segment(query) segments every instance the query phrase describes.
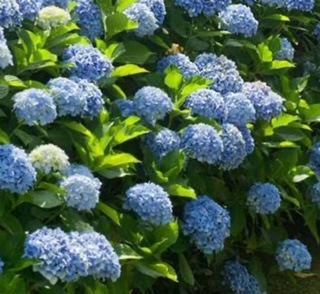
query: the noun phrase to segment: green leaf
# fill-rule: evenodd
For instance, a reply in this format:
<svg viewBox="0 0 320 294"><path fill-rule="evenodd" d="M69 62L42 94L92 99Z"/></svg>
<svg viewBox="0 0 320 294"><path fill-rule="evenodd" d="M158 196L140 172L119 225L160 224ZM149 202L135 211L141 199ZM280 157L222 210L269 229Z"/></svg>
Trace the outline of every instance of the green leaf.
<svg viewBox="0 0 320 294"><path fill-rule="evenodd" d="M118 1L116 6L117 6L116 10L119 12L122 12L132 5L138 1L136 0L120 0Z"/></svg>
<svg viewBox="0 0 320 294"><path fill-rule="evenodd" d="M170 67L166 70L166 74L164 82L165 82L166 86L168 86L170 89L177 90L179 89L183 81L183 76L180 72L178 68L174 67Z"/></svg>
<svg viewBox="0 0 320 294"><path fill-rule="evenodd" d="M166 188L167 192L171 195L182 197L184 197L192 199L196 199L197 197L197 196L193 188L186 186L185 186L178 184L172 184Z"/></svg>
<svg viewBox="0 0 320 294"><path fill-rule="evenodd" d="M124 63L131 63L139 65L144 64L154 53L149 50L149 48L142 44L136 41L125 41L127 42L123 42L123 44L125 48L125 52L115 59L117 62Z"/></svg>
<svg viewBox="0 0 320 294"><path fill-rule="evenodd" d="M94 135L84 126L80 123L74 122L76 121L72 121L66 122L68 121L64 121L59 123L61 124L72 130L82 134L90 138L94 138Z"/></svg>
<svg viewBox="0 0 320 294"><path fill-rule="evenodd" d="M96 169L96 171L100 171L106 169L112 169L112 168L124 166L129 164L133 164L140 163L140 160L139 160L135 157L132 155L128 153L117 153L119 154L114 154L105 156L102 161Z"/></svg>
<svg viewBox="0 0 320 294"><path fill-rule="evenodd" d="M279 14L275 14L267 16L264 19L270 20L274 20L282 22L290 22L290 18L285 15Z"/></svg>
<svg viewBox="0 0 320 294"><path fill-rule="evenodd" d="M290 176L292 180L294 183L298 183L303 181L313 176L314 176L314 172L309 168L311 167L301 165L301 166L294 167L290 172Z"/></svg>
<svg viewBox="0 0 320 294"><path fill-rule="evenodd" d="M10 89L8 83L4 80L0 80L0 99L5 98L8 94Z"/></svg>
<svg viewBox="0 0 320 294"><path fill-rule="evenodd" d="M286 126L293 122L300 120L301 119L297 116L288 114L284 114L276 118L272 119L272 124L273 128L276 128Z"/></svg>
<svg viewBox="0 0 320 294"><path fill-rule="evenodd" d="M195 282L194 276L191 269L189 264L183 254L179 254L179 269L182 280L188 284L192 286L194 286Z"/></svg>
<svg viewBox="0 0 320 294"><path fill-rule="evenodd" d="M165 251L174 244L175 244L178 238L179 234L179 227L177 222L173 222L166 225L161 226L157 228L153 231L153 236L155 237L156 243L152 245L150 249L154 255L159 255Z"/></svg>
<svg viewBox="0 0 320 294"><path fill-rule="evenodd" d="M308 109L302 109L301 111L304 116L306 121L309 122L320 122L320 104L311 104Z"/></svg>
<svg viewBox="0 0 320 294"><path fill-rule="evenodd" d="M273 54L271 50L269 49L268 45L262 43L257 46L257 51L260 58L261 62L272 62L273 58Z"/></svg>
<svg viewBox="0 0 320 294"><path fill-rule="evenodd" d="M120 225L120 216L118 212L113 208L104 203L100 202L97 206L98 211L99 210L114 222L115 224Z"/></svg>
<svg viewBox="0 0 320 294"><path fill-rule="evenodd" d="M112 74L112 77L119 78L117 77L122 77L139 74L141 73L145 73L149 72L145 69L136 65L132 64L125 64L127 65L120 66L115 69Z"/></svg>
<svg viewBox="0 0 320 294"><path fill-rule="evenodd" d="M1 128L0 131L0 142L4 144L6 144L10 143L10 139L6 132L4 132Z"/></svg>
<svg viewBox="0 0 320 294"><path fill-rule="evenodd" d="M293 68L296 66L291 62L283 60L274 60L271 64L269 68L271 69L269 70L275 70L288 69Z"/></svg>
<svg viewBox="0 0 320 294"><path fill-rule="evenodd" d="M20 89L26 88L26 86L24 82L22 80L15 76L11 75L6 75L5 74L4 79L8 84L10 87L17 88L22 88Z"/></svg>
<svg viewBox="0 0 320 294"><path fill-rule="evenodd" d="M117 244L113 246L118 256L121 261L128 260L139 260L143 258L143 257L133 250L129 245L125 244Z"/></svg>
<svg viewBox="0 0 320 294"><path fill-rule="evenodd" d="M33 191L20 197L19 197L17 205L21 204L22 203L30 203L37 206L48 209L60 206L64 203L63 199L62 199L55 193L48 191L43 190L45 191Z"/></svg>
<svg viewBox="0 0 320 294"><path fill-rule="evenodd" d="M107 34L109 38L113 37L113 36L126 30L132 30L137 28L138 24L130 20L125 14L118 12L117 13L111 14L107 16L106 22L107 30Z"/></svg>
<svg viewBox="0 0 320 294"><path fill-rule="evenodd" d="M162 277L165 278L169 279L175 282L179 282L178 281L177 275L175 271L169 264L162 262L146 263L140 262L136 264L136 268L142 273L151 277L156 278Z"/></svg>

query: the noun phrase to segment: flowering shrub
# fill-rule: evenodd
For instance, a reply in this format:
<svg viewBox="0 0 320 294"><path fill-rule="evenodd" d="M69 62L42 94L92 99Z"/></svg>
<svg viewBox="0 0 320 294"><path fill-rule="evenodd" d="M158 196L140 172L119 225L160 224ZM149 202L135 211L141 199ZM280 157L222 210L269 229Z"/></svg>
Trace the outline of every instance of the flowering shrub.
<svg viewBox="0 0 320 294"><path fill-rule="evenodd" d="M115 0L0 0L0 293L63 293L218 293L255 294L270 292L273 276L280 274L290 280L312 276L319 246L320 172L319 104L320 54L318 49L320 38L319 8L315 1L287 0L236 1L226 0Z"/></svg>

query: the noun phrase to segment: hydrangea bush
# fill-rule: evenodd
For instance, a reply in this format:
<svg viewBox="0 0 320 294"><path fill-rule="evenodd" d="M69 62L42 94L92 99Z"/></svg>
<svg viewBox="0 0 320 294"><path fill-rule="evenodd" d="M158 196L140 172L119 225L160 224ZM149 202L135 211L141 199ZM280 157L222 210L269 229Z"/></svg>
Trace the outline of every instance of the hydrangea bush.
<svg viewBox="0 0 320 294"><path fill-rule="evenodd" d="M0 0L0 293L96 294L101 293L173 293L252 294L273 293L271 283L278 274L289 280L305 278L318 274L314 264L319 256L320 184L320 106L318 102L320 73L320 41L319 6L312 0L264 0L260 1L202 0L116 0Z"/></svg>

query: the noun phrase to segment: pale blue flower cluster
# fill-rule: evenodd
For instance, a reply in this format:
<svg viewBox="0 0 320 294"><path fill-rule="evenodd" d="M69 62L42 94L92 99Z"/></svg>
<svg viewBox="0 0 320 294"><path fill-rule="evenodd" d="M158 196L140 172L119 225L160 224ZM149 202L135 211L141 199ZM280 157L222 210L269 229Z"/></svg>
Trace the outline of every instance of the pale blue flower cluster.
<svg viewBox="0 0 320 294"><path fill-rule="evenodd" d="M184 106L191 109L192 114L199 115L209 119L215 119L219 121L223 120L224 114L224 106L225 108L224 100L221 94L213 90L207 89L203 89L194 92L189 96Z"/></svg>
<svg viewBox="0 0 320 294"><path fill-rule="evenodd" d="M290 10L307 11L307 12L312 11L315 5L315 1L313 0L285 0L285 8L290 11Z"/></svg>
<svg viewBox="0 0 320 294"><path fill-rule="evenodd" d="M190 61L189 57L181 53L179 53L174 55L170 55L161 59L158 63L157 68L159 72L164 72L169 66L173 66L177 67L186 79L192 78L194 76L199 75L199 71L197 67L194 63Z"/></svg>
<svg viewBox="0 0 320 294"><path fill-rule="evenodd" d="M111 75L113 70L113 66L110 60L97 49L90 45L71 45L64 53L63 58L66 64L70 66L70 73L78 78L82 79L86 79L90 81L97 81L103 78L107 78Z"/></svg>
<svg viewBox="0 0 320 294"><path fill-rule="evenodd" d="M64 150L55 145L51 144L43 144L45 145L40 145L32 150L32 151L29 155L32 164L39 172L47 175L51 173L57 172L64 173L69 166L69 159Z"/></svg>
<svg viewBox="0 0 320 294"><path fill-rule="evenodd" d="M234 293L239 294L262 294L259 284L257 280L253 275L249 273L246 267L241 264L237 261L228 261L224 266L224 270L223 272L224 276L224 280L226 284Z"/></svg>
<svg viewBox="0 0 320 294"><path fill-rule="evenodd" d="M224 95L225 94L232 92L236 93L241 91L243 83L243 81L238 71L235 63L223 55L217 56L211 53L205 53L201 54L196 58L195 63L198 67L201 76L212 81L213 82L212 89Z"/></svg>
<svg viewBox="0 0 320 294"><path fill-rule="evenodd" d="M231 0L216 0L218 1L210 0L195 0L197 1L191 0L175 0L176 5L177 5L185 9L188 13L190 17L195 17L201 14L202 13L207 16L211 16L224 9L229 5L231 4Z"/></svg>
<svg viewBox="0 0 320 294"><path fill-rule="evenodd" d="M311 187L309 194L312 202L316 204L320 205L320 182L319 182L315 184Z"/></svg>
<svg viewBox="0 0 320 294"><path fill-rule="evenodd" d="M0 274L2 274L4 270L4 265L5 265L2 259L0 257Z"/></svg>
<svg viewBox="0 0 320 294"><path fill-rule="evenodd" d="M46 125L52 123L56 119L57 115L56 107L54 103L53 97L47 92L43 90L39 89L34 89L32 88L19 92L13 96L14 104L14 110L18 119L25 122L28 126L39 125Z"/></svg>
<svg viewBox="0 0 320 294"><path fill-rule="evenodd" d="M294 239L288 239L279 244L276 253L276 259L278 263L280 270L291 270L295 272L299 272L305 270L309 270L311 267L312 258L307 247L303 243L298 240Z"/></svg>
<svg viewBox="0 0 320 294"><path fill-rule="evenodd" d="M24 150L21 149L12 145L0 145L0 189L7 190L14 193L23 194L32 188L36 180L36 172Z"/></svg>
<svg viewBox="0 0 320 294"><path fill-rule="evenodd" d="M238 127L238 128L240 131L245 142L245 147L247 156L253 152L255 148L255 143L254 138L253 138L250 130L246 127Z"/></svg>
<svg viewBox="0 0 320 294"><path fill-rule="evenodd" d="M83 79L76 79L76 81L79 87L81 95L84 96L85 100L85 105L81 113L82 116L86 116L92 118L96 117L99 115L103 108L104 104L103 95L101 91L95 84Z"/></svg>
<svg viewBox="0 0 320 294"><path fill-rule="evenodd" d="M222 132L221 136L223 144L223 150L222 155L220 161L220 168L224 170L230 170L235 169L243 162L247 155L246 148L246 144L242 135L239 129L235 126L231 124L223 124L222 127Z"/></svg>
<svg viewBox="0 0 320 294"><path fill-rule="evenodd" d="M4 35L3 29L4 28L0 27L0 68L4 69L10 65L13 65L13 58L11 53L8 47L7 42L7 41Z"/></svg>
<svg viewBox="0 0 320 294"><path fill-rule="evenodd" d="M80 175L85 176L96 182L96 185L97 189L100 189L102 185L101 181L93 175L92 171L87 167L83 165L77 164L70 164L64 172L64 175L68 177L75 175Z"/></svg>
<svg viewBox="0 0 320 294"><path fill-rule="evenodd" d="M317 142L313 147L310 154L309 166L311 167L318 177L319 175L320 177L320 142Z"/></svg>
<svg viewBox="0 0 320 294"><path fill-rule="evenodd" d="M200 196L197 200L188 202L185 207L183 221L183 233L189 236L199 249L206 254L211 254L223 250L225 239L230 236L230 231L231 221L229 212L207 196Z"/></svg>
<svg viewBox="0 0 320 294"><path fill-rule="evenodd" d="M20 11L19 6L16 0L3 0L1 1L0 2L0 27L7 28L12 28L20 25L22 20L22 16Z"/></svg>
<svg viewBox="0 0 320 294"><path fill-rule="evenodd" d="M120 112L123 117L127 117L131 116L135 114L134 109L133 102L130 100L119 99L115 101L116 106L119 108Z"/></svg>
<svg viewBox="0 0 320 294"><path fill-rule="evenodd" d="M255 121L255 117L256 113L253 105L249 99L242 93L230 93L225 96L225 102L223 122L226 123L231 123L238 126L243 127L247 124Z"/></svg>
<svg viewBox="0 0 320 294"><path fill-rule="evenodd" d="M149 8L153 13L157 20L159 24L163 24L166 14L166 8L165 4L163 0L141 0L138 2L144 4L149 7Z"/></svg>
<svg viewBox="0 0 320 294"><path fill-rule="evenodd" d="M231 4L224 10L219 13L219 17L222 23L222 26L231 33L236 34L242 35L246 37L250 37L254 36L257 32L258 26L258 22L255 18L251 10L248 6L241 4Z"/></svg>
<svg viewBox="0 0 320 294"><path fill-rule="evenodd" d="M66 198L67 206L77 209L79 211L88 211L96 207L99 201L101 183L87 176L79 174L75 174L68 177L61 182L61 186L66 192Z"/></svg>
<svg viewBox="0 0 320 294"><path fill-rule="evenodd" d="M85 96L81 94L78 84L74 81L67 78L61 77L56 78L52 79L48 82L48 86L54 98L54 102L56 103L59 116L64 116L68 115L72 116L76 116L81 114L85 106L86 102Z"/></svg>
<svg viewBox="0 0 320 294"><path fill-rule="evenodd" d="M65 9L68 7L69 1L70 0L40 0L42 3L42 7L53 6L55 6Z"/></svg>
<svg viewBox="0 0 320 294"><path fill-rule="evenodd" d="M280 60L287 60L292 61L294 57L295 50L290 41L286 38L281 38L280 41L280 45L281 45L280 49L277 53L276 57Z"/></svg>
<svg viewBox="0 0 320 294"><path fill-rule="evenodd" d="M255 183L249 190L247 201L247 205L248 205L250 209L256 213L265 215L266 214L272 214L276 212L280 208L281 202L281 198L280 193L277 187L270 183Z"/></svg>
<svg viewBox="0 0 320 294"><path fill-rule="evenodd" d="M181 141L181 147L189 157L197 160L201 162L205 162L210 164L214 164L218 162L221 158L223 150L223 143L220 137L215 128L206 124L201 123L193 125L189 125L183 133Z"/></svg>
<svg viewBox="0 0 320 294"><path fill-rule="evenodd" d="M102 109L104 104L103 95L101 91L95 84L88 81L89 80L75 78L72 80L67 78L60 77L52 79L48 82L48 86L53 96L58 109L58 116L67 116L65 115L75 116L81 115L82 116L87 116L91 118L98 116Z"/></svg>
<svg viewBox="0 0 320 294"><path fill-rule="evenodd" d="M51 229L44 227L34 232L27 237L24 248L24 257L39 260L39 263L33 266L34 271L37 271L53 284L60 280L63 282L73 282L78 280L79 278L91 276L104 279L107 278L113 281L117 280L120 276L121 268L118 257L108 240L101 234L94 232L88 232L80 233L76 232L66 233L59 229Z"/></svg>
<svg viewBox="0 0 320 294"><path fill-rule="evenodd" d="M279 116L283 112L284 108L284 100L281 96L276 93L272 91L272 89L263 82L258 81L256 82L249 82L244 84L243 88L243 92L246 96L253 104L255 108L256 112L256 117L259 119L266 120L268 121L275 117Z"/></svg>
<svg viewBox="0 0 320 294"><path fill-rule="evenodd" d="M160 159L167 155L169 153L176 150L179 150L180 146L180 139L179 135L175 132L166 128L165 128L160 131L156 133L154 133L148 134L145 141L148 147L157 158Z"/></svg>
<svg viewBox="0 0 320 294"><path fill-rule="evenodd" d="M23 19L26 19L34 21L36 18L41 8L42 4L42 0L17 0L17 2L19 6L20 11L22 15Z"/></svg>
<svg viewBox="0 0 320 294"><path fill-rule="evenodd" d="M315 37L319 40L320 40L320 23L319 23L315 26L314 33Z"/></svg>
<svg viewBox="0 0 320 294"><path fill-rule="evenodd" d="M149 36L153 35L155 30L159 28L158 21L156 17L149 7L145 4L140 3L136 3L128 8L124 11L128 18L138 23L138 27L135 31L135 34L139 37Z"/></svg>
<svg viewBox="0 0 320 294"><path fill-rule="evenodd" d="M162 120L166 115L171 112L173 108L173 104L170 98L165 92L158 88L150 86L145 86L136 92L133 100L133 104L134 112L148 123L154 126L158 120Z"/></svg>
<svg viewBox="0 0 320 294"><path fill-rule="evenodd" d="M82 34L93 40L102 36L104 32L102 16L101 11L98 5L93 2L93 0L77 0L77 8L76 6L74 17L81 30Z"/></svg>
<svg viewBox="0 0 320 294"><path fill-rule="evenodd" d="M145 183L141 184L138 184L130 188L126 193L126 197L124 205L124 209L133 211L144 221L150 224L157 226L164 225L170 223L173 219L172 208L172 204L168 195L161 186L157 185L153 183Z"/></svg>

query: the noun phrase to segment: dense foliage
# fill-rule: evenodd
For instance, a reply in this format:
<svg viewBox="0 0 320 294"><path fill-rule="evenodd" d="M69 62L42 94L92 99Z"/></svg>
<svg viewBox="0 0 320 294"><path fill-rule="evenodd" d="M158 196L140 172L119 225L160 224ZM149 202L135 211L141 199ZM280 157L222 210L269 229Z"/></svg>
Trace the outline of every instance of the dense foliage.
<svg viewBox="0 0 320 294"><path fill-rule="evenodd" d="M318 49L320 37L319 6L312 0L246 0L242 2L226 0L45 0L0 0L0 293L89 293L223 293L252 294L267 293L269 277L282 271L291 279L312 271L313 250L320 243L319 226L320 182L319 102L320 54Z"/></svg>

